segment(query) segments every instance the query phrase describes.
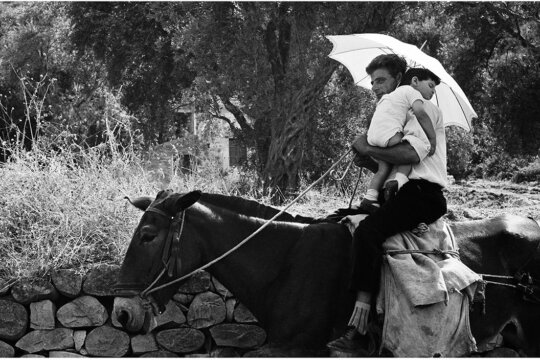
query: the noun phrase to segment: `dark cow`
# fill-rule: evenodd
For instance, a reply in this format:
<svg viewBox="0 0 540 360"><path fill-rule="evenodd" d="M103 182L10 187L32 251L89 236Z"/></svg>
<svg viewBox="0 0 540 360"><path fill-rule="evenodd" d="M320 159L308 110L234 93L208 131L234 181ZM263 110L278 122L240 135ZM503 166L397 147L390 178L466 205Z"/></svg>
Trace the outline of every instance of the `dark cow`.
<svg viewBox="0 0 540 360"><path fill-rule="evenodd" d="M320 355L327 342L342 331L352 307L353 296L346 291L351 259L351 235L343 225L283 214L244 245L207 269L250 309L267 332L269 344L276 347L300 350L302 354ZM131 203L145 212L136 230L123 262L117 288L121 296L136 296L149 287L154 288L184 275L217 258L246 238L280 211L242 198L194 192L185 195L162 190L155 198L138 198ZM459 245L463 262L478 273L506 276L527 273L540 280L540 257L537 252L540 241L540 228L534 220L521 217L503 216L480 221L457 223L451 225ZM524 300L524 295L514 287L487 284L485 309L474 309L471 315L472 332L479 344L501 333L505 336L505 344L533 356L540 356L540 305ZM144 315L140 300L135 300L127 305L119 305L114 308L120 320L129 331L137 332L143 327ZM179 287L177 283L153 292L148 298L161 309ZM533 283L526 290L537 289ZM529 299L535 298L535 294L529 294Z"/></svg>

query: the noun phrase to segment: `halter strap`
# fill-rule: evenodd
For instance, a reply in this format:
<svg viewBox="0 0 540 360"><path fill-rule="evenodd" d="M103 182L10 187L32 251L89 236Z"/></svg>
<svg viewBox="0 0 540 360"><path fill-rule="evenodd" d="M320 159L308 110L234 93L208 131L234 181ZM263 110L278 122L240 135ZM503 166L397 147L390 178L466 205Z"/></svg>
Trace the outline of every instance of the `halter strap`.
<svg viewBox="0 0 540 360"><path fill-rule="evenodd" d="M153 212L161 215L171 220L175 219L173 218L175 217L168 214L161 210L154 207L149 207L144 211L147 212Z"/></svg>
<svg viewBox="0 0 540 360"><path fill-rule="evenodd" d="M172 216L171 216L165 212L154 207L149 207L145 211L156 213L169 219L171 222L165 243L163 248L162 259L163 268L156 278L146 289L141 292L140 296L144 298L155 289L153 288L161 278L166 274L170 277L172 277L176 271L177 275L181 273L180 244L181 237L183 230L185 216L185 212L184 210Z"/></svg>

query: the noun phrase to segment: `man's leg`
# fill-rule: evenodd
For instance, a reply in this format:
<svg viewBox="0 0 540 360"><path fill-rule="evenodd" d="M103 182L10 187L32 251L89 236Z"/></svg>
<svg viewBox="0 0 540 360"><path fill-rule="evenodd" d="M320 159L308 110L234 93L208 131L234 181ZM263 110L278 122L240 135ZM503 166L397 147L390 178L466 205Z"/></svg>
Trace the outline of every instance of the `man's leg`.
<svg viewBox="0 0 540 360"><path fill-rule="evenodd" d="M404 185L394 198L383 204L380 209L362 221L354 233L353 247L354 261L351 288L360 293L360 298L366 299L366 294L375 294L378 290L382 257L382 244L387 238L400 232L413 229L419 222L431 223L446 213L446 202L439 186L424 181L412 180ZM363 328L358 330L363 333Z"/></svg>
<svg viewBox="0 0 540 360"><path fill-rule="evenodd" d="M365 302L369 306L371 302L372 294L376 294L378 290L382 258L382 244L387 238L400 232L413 229L419 222L432 223L446 213L446 201L439 186L420 180L411 180L400 189L395 197L386 202L373 214L368 216L360 223L353 236L353 265L350 288L361 296L356 299ZM331 348L346 351L353 347L350 330L343 336L327 345ZM366 306L355 306L355 310L361 311L359 317L369 314L369 310L365 311ZM354 329L362 333L366 329ZM355 317L355 312L351 318Z"/></svg>

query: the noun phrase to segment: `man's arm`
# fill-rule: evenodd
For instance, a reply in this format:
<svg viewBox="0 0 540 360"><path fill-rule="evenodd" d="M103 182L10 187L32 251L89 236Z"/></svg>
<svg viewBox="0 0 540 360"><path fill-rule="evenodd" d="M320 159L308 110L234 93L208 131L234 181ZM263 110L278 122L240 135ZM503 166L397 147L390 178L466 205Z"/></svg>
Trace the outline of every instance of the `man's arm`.
<svg viewBox="0 0 540 360"><path fill-rule="evenodd" d="M415 164L420 162L420 158L414 148L406 140L396 145L386 148L382 148L369 145L367 141L367 135L360 135L354 142L352 146L357 153L361 155L367 155L379 160L381 160L396 165L402 165Z"/></svg>
<svg viewBox="0 0 540 360"><path fill-rule="evenodd" d="M362 167L367 169L374 173L378 172L378 163L370 157L369 156L361 155L356 152L353 161L354 159L354 164L359 167Z"/></svg>

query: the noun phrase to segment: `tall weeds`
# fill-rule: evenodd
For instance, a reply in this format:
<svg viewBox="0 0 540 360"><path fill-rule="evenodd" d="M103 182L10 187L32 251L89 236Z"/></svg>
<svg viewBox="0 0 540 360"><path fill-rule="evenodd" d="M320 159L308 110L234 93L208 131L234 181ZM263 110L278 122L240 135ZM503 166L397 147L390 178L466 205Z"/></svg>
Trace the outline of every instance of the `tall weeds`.
<svg viewBox="0 0 540 360"><path fill-rule="evenodd" d="M120 264L140 216L140 212L129 204L123 197L155 196L160 189L170 189L181 193L196 189L207 192L246 197L269 204L255 171L233 169L227 172L222 171L218 162L204 155L196 161L196 165L187 171L169 165L156 165L146 154L136 151L134 146L120 143L115 134L128 134L131 138L130 122L110 119L105 111L104 118L106 125L105 142L94 147L76 145L73 134L52 131L52 125L43 131L39 119L31 151L26 150L22 141L4 144L12 158L0 166L0 284L23 278L47 276L54 269L74 269L82 273L97 264ZM305 200L299 203L297 209L305 215L318 216L310 204L323 202L328 206L328 197L311 193ZM34 98L46 92L24 90L29 97L27 111L41 116L43 101ZM29 135L18 133L16 139ZM339 204L331 209L345 205Z"/></svg>

